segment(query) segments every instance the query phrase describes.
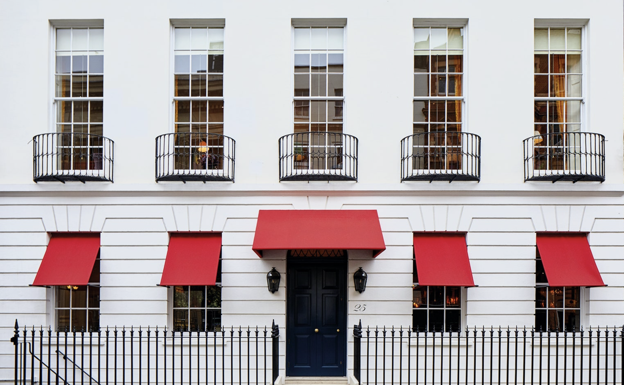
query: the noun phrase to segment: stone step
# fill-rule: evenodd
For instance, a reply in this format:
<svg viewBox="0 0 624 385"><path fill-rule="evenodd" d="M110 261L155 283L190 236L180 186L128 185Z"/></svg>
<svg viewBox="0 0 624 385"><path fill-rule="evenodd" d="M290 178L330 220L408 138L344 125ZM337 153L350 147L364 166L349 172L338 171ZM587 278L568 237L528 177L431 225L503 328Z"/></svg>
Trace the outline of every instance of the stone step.
<svg viewBox="0 0 624 385"><path fill-rule="evenodd" d="M348 381L347 377L286 377L284 383L286 385L347 385Z"/></svg>

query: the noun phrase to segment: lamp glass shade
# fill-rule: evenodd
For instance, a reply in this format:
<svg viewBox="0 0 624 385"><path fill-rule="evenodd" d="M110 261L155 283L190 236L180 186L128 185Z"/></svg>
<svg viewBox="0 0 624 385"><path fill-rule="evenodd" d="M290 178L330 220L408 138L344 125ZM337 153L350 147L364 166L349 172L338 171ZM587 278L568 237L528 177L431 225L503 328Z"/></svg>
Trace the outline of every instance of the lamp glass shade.
<svg viewBox="0 0 624 385"><path fill-rule="evenodd" d="M274 267L267 273L267 284L268 290L272 293L273 293L277 292L279 288L281 275L280 274Z"/></svg>
<svg viewBox="0 0 624 385"><path fill-rule="evenodd" d="M354 274L353 279L354 277L354 282L355 290L360 293L364 292L366 288L367 278L367 273L360 267Z"/></svg>

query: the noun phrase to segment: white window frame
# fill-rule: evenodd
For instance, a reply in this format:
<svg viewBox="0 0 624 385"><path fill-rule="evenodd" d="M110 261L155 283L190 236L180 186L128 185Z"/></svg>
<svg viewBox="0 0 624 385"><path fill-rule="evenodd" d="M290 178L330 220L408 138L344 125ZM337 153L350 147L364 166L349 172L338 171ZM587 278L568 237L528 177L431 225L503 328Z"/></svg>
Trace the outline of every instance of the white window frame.
<svg viewBox="0 0 624 385"><path fill-rule="evenodd" d="M461 49L462 53L462 71L458 74L461 74L462 92L462 96L452 96L448 94L445 96L416 96L413 88L415 81L415 74L414 63L412 63L412 75L411 77L413 102L457 101L461 101L461 117L460 122L448 122L445 115L445 125L452 124L459 124L461 128L459 133L468 132L468 110L467 106L468 94L468 77L465 75L469 73L468 64L468 19L414 19L413 31L418 28L446 28L461 29L463 48ZM457 152L460 154L465 153L469 150L463 142L457 146L451 146L455 148L449 156L446 149L448 146L448 135L445 135L444 154L445 152L444 168L431 168L430 164L426 167L418 167L414 163L414 169L423 170L430 174L445 173L450 170L457 170L457 168L449 167L451 157ZM424 147L428 154L431 147L429 143L424 146L415 142L412 143L413 149L413 154L422 153ZM431 118L424 122L412 122L412 126L419 124L431 126ZM456 49L449 49L447 41L447 64L448 62L448 52ZM429 60L429 71L428 73L431 77L431 60ZM431 59L433 48L429 47L429 56ZM430 138L432 132L428 127L427 132ZM412 58L417 50L414 47ZM446 75L453 74L447 70ZM448 79L446 83L447 90L448 88ZM430 155L425 158L426 160L432 156ZM462 159L460 165L463 163L464 159ZM412 128L412 135L415 133ZM445 127L445 132L449 132ZM418 159L414 156L414 160Z"/></svg>
<svg viewBox="0 0 624 385"><path fill-rule="evenodd" d="M548 57L553 50L550 49L550 33L551 29L566 29L565 37L566 45L563 52L568 53L567 34L568 29L581 29L581 58L580 62L581 68L581 96L576 96L554 97L549 95L545 97L541 96L536 96L534 89L533 94L533 106L538 101L552 102L561 101L579 101L580 105L578 131L568 131L566 126L565 132L587 132L587 86L588 61L587 48L587 20L552 20L548 19L540 20L536 19L534 25L533 32L539 29L548 29L548 51L545 51ZM580 171L587 168L582 163L586 160L582 156L576 159L563 159L564 164L562 169L552 168L550 164L550 154L560 148L564 153L566 148L575 146L569 143L553 146L548 144L540 146L535 142L535 148L543 148L547 153L545 168L541 169L534 168L534 172L539 173L539 176L552 175L563 175L568 173L572 170ZM533 123L532 135L539 139L537 127L538 123L534 116ZM550 122L543 122L546 127L546 133L550 133L549 128ZM537 53L534 40L533 49L533 56ZM567 57L566 59L566 71L564 75L568 76L567 67ZM547 121L550 113L546 113ZM548 74L550 74L550 60L549 63L549 70ZM548 86L550 90L550 81L548 81ZM566 121L565 126L569 125ZM534 68L534 77L536 73ZM568 164L573 162L574 165Z"/></svg>
<svg viewBox="0 0 624 385"><path fill-rule="evenodd" d="M227 50L225 42L226 36L225 19L171 19L170 30L170 97L171 99L169 133L176 133L175 104L177 100L190 100L207 101L206 118L206 130L210 134L208 118L210 101L222 101L224 106L223 123L223 131L222 135L226 135L225 93L226 77L226 62ZM223 96L208 96L207 91L205 96L190 96L191 91L189 83L189 96L175 96L175 57L176 47L175 32L177 28L204 29L219 29L223 30L223 38L224 42L222 50L217 50L223 52L223 72L219 74L223 75ZM222 175L225 171L226 175L230 166L226 160L232 158L234 154L230 153L231 146L229 146L226 138L224 138L223 146L215 146L208 144L205 146L200 145L196 146L190 145L189 150L204 148L221 148L223 157L221 168L192 168L189 159L189 168L177 168L174 156L168 157L168 168L177 172L189 171L189 172L206 175ZM209 72L206 72L206 87L208 80ZM172 148L179 147L172 143ZM189 127L194 123L189 122ZM207 48L207 52L212 51ZM192 115L192 110L188 113Z"/></svg>
<svg viewBox="0 0 624 385"><path fill-rule="evenodd" d="M293 19L291 28L292 44L291 66L292 70L291 85L291 90L293 90L293 100L291 110L291 121L293 125L298 123L295 120L295 107L297 102L306 101L324 101L328 102L325 116L329 116L329 102L336 101L342 102L342 118L341 125L342 129L341 134L347 134L346 113L346 99L345 90L347 70L346 38L347 32L346 23L346 19ZM294 96L295 84L294 85L295 66L295 55L299 52L307 52L312 53L322 51L328 53L342 53L343 57L343 68L342 72L343 88L343 96ZM295 33L296 29L316 29L314 28L329 29L342 29L343 43L343 47L341 50L323 49L297 49L295 43ZM293 170L310 174L319 174L323 175L333 171L335 168L328 167L331 155L325 155L325 168L313 168L308 159L308 164L303 168L298 168L293 165ZM333 148L341 148L343 153L345 145L343 141L342 145L336 146L332 146L328 144L312 146L309 142L307 146L308 154L312 153L314 148L324 148L327 154L331 153L326 149ZM326 91L329 95L329 70L326 73ZM313 124L311 120L311 106L308 105L310 119L307 124L309 125ZM328 129L331 122L327 121L321 124L326 124ZM310 78L310 95L312 92L312 83ZM300 147L295 144L295 148Z"/></svg>
<svg viewBox="0 0 624 385"><path fill-rule="evenodd" d="M72 333L74 327L71 323L71 311L76 310L86 310L86 321L89 326L89 310L98 310L98 322L99 328L91 331L97 332L101 327L101 264L100 266L100 274L98 278L98 282L89 282L86 286L87 289L86 294L86 307L78 307L74 308L72 305L71 296L74 290L70 290L69 307L59 307L58 305L59 289L66 286L56 286L48 288L48 297L50 301L49 305L51 310L49 315L53 321L48 324L51 324L54 330L65 331L59 329L58 314L58 310L70 310L70 316L69 320L70 324L68 331ZM97 307L89 307L89 291L91 287L97 287L100 291L100 297ZM100 255L98 251L98 256L95 263L101 263ZM81 331L81 329L76 329L76 331ZM87 328L85 332L90 331Z"/></svg>
<svg viewBox="0 0 624 385"><path fill-rule="evenodd" d="M50 100L51 100L49 117L50 133L58 133L58 126L62 124L58 122L58 106L59 102L64 101L72 102L77 101L83 102L100 101L104 104L105 91L103 84L103 96L70 97L57 97L56 92L57 60L57 34L58 30L68 29L72 30L77 29L100 29L105 32L103 20L92 19L94 20L50 20L50 80L49 84L50 90ZM74 166L74 144L68 147L72 149L71 156L70 168L61 168L60 162L58 157L52 157L52 168L55 172L70 171L74 175L78 175L102 177L110 172L108 163L104 161L105 154L109 154L113 151L108 147L112 144L107 140L103 139L101 146L88 144L80 148L86 147L89 153L91 148L102 148L102 161L101 168L90 168L90 160L87 159L87 169L76 169ZM52 144L52 149L67 148L58 142L57 138L55 137ZM106 124L105 120L106 114L103 113L101 125L102 125L102 136L105 137L105 128ZM103 56L105 56L105 46L100 49L86 51L89 53L93 51L101 51ZM87 122L79 122L91 126L91 119L88 117ZM72 128L71 132L74 133L73 126L73 115L70 124ZM104 79L105 71L105 64L104 62L102 75ZM69 74L71 83L71 76L74 74L70 70ZM75 52L71 48L69 52ZM91 133L90 128L87 132ZM85 75L89 74L88 70Z"/></svg>

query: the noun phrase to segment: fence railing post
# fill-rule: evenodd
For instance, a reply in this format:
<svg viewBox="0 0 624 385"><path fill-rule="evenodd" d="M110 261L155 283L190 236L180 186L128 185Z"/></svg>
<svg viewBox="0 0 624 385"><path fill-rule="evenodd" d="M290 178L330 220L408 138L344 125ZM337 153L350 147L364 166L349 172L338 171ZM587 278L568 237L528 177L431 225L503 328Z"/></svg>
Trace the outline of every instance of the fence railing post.
<svg viewBox="0 0 624 385"><path fill-rule="evenodd" d="M275 323L273 319L272 326L271 336L272 340L272 380L273 378L272 384L274 384L277 379L279 375L279 327Z"/></svg>
<svg viewBox="0 0 624 385"><path fill-rule="evenodd" d="M19 342L19 327L17 319L15 321L14 335L10 340L14 345L15 350L14 359L15 360L14 367L14 385L18 385L18 376L19 370L18 366L19 360L19 352L18 348Z"/></svg>
<svg viewBox="0 0 624 385"><path fill-rule="evenodd" d="M361 319L358 324L354 326L353 337L354 335L354 376L359 385L361 383L360 379L361 373L361 346L362 328Z"/></svg>

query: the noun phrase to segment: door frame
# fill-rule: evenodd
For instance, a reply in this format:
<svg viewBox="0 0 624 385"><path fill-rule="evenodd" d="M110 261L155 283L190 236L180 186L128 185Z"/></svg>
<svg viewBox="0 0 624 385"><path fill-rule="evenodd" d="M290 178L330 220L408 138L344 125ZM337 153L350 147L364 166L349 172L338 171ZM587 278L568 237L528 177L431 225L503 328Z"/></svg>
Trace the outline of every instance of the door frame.
<svg viewBox="0 0 624 385"><path fill-rule="evenodd" d="M340 325L344 328L344 347L342 360L343 364L343 372L338 376L346 376L347 370L348 344L348 289L348 280L349 270L348 255L346 251L344 257L290 257L290 250L287 254L287 264L286 271L290 272L291 268L295 268L299 265L313 264L318 266L335 265L341 265L344 272L339 289L339 294L344 300L339 310L343 315L344 322ZM289 348L288 339L292 338L289 332L288 321L292 305L289 289L290 283L290 274L287 273L286 280L286 347L285 351L286 365L286 376L291 376L288 363L289 355ZM321 355L320 351L316 354ZM317 374L316 376L323 376Z"/></svg>

